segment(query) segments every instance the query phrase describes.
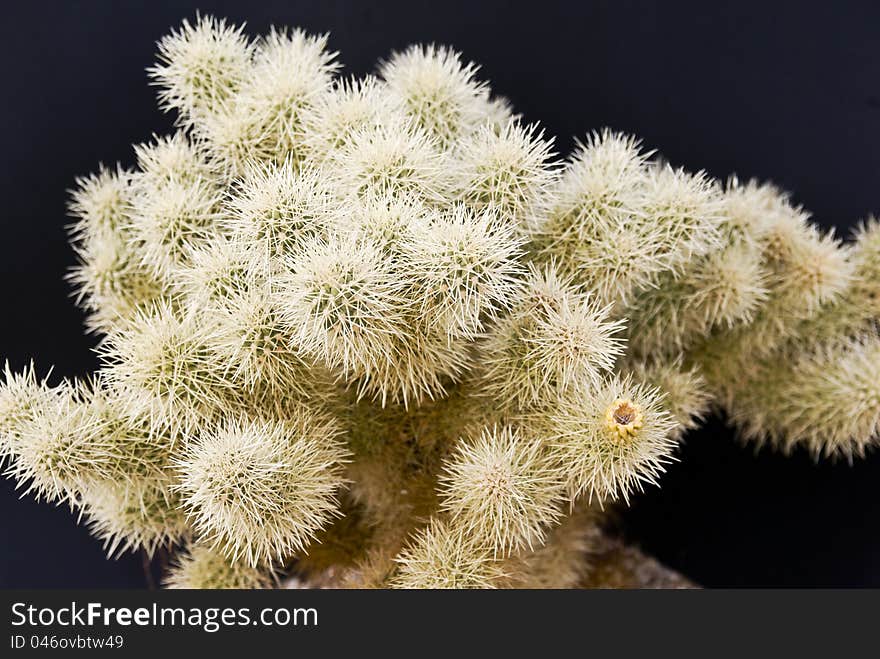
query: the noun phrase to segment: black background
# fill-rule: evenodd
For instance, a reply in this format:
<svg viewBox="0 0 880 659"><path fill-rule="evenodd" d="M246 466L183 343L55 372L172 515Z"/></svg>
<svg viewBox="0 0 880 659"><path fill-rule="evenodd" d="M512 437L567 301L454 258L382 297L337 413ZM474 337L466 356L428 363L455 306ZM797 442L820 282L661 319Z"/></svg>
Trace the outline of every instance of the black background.
<svg viewBox="0 0 880 659"><path fill-rule="evenodd" d="M64 232L66 192L75 176L93 171L99 162L131 164L131 144L170 129L171 119L159 112L144 70L153 60L156 40L198 9L248 23L249 33L263 32L272 24L301 26L311 31L329 31L348 73L371 72L377 59L414 41L450 44L481 65L484 76L530 120L540 120L565 154L575 138L604 125L637 134L676 164L722 176L769 178L795 194L821 225L844 232L859 219L880 209L877 181L880 170L880 5L738 2L734 4L695 2L361 2L304 1L152 2L15 3L0 13L0 354L18 368L33 356L42 370L54 364L58 375L84 374L94 367L93 339L82 334L82 314L73 306L63 274L74 261ZM627 532L651 552L706 586L880 586L880 454L854 464L813 464L804 454L788 458L739 446L718 419L688 438L677 465L625 515ZM11 482L0 478L0 587L88 587L144 586L141 560L133 555L111 562L67 510L18 499Z"/></svg>

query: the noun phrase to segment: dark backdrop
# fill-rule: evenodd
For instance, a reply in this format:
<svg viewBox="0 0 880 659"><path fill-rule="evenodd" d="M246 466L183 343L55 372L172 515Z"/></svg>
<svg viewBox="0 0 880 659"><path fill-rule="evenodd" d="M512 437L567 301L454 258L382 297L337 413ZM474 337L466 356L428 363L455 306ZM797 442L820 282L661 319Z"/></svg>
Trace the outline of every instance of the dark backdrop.
<svg viewBox="0 0 880 659"><path fill-rule="evenodd" d="M18 368L33 355L41 369L53 364L60 375L83 374L94 367L93 340L82 333L82 315L73 305L62 276L74 260L64 235L66 190L75 176L93 171L99 161L132 163L131 144L170 127L170 119L158 111L144 71L153 60L155 41L197 8L248 23L249 32L264 32L271 24L298 25L313 31L328 31L349 72L363 74L381 57L412 42L449 43L482 66L483 75L529 119L542 121L565 153L575 137L602 126L633 132L676 164L715 175L769 178L793 192L823 226L844 230L880 206L876 183L880 167L880 43L880 6L828 3L826 7L766 3L646 2L366 2L300 1L153 2L17 3L2 10L0 36L0 354ZM880 454L855 464L814 464L802 454L789 459L740 447L717 419L688 439L677 464L624 516L627 532L664 561L705 585L880 586ZM66 510L18 499L10 482L0 479L0 586L143 586L145 582L139 557L106 562L101 548Z"/></svg>

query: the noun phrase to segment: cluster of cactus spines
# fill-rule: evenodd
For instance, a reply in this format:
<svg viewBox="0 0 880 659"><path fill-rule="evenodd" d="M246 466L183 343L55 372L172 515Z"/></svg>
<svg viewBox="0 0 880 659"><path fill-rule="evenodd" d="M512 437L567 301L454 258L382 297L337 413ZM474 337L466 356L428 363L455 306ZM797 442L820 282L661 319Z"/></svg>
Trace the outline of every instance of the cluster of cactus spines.
<svg viewBox="0 0 880 659"><path fill-rule="evenodd" d="M627 501L630 494L641 489L644 482L656 483L656 479L663 470L663 465L670 460L677 442L672 434L676 425L675 419L662 405L662 394L658 389L642 384L635 384L629 376L622 378L615 376L606 381L599 389L591 392L580 392L550 414L546 439L561 461L557 470L562 472L569 498L573 501L585 496L590 500L611 501L621 498Z"/></svg>
<svg viewBox="0 0 880 659"><path fill-rule="evenodd" d="M792 335L779 342L772 354L754 362L735 388L729 387L731 419L741 428L743 436L758 443L771 442L785 452L801 446L817 457L831 456L862 457L880 432L880 385L877 375L880 364L880 337L877 332L880 308L880 223L870 218L856 230L848 250L847 269L829 274L845 280L833 300L826 303L808 318L800 321Z"/></svg>
<svg viewBox="0 0 880 659"><path fill-rule="evenodd" d="M277 28L256 41L222 20L201 16L161 39L158 62L149 72L163 109L177 113L177 130L135 147L136 168L106 168L76 181L70 204L71 237L79 262L70 275L89 330L99 335L100 372L86 380L51 384L30 365L19 373L6 368L0 394L0 453L19 488L74 509L113 554L127 550L176 550L164 583L169 587L272 587L282 571L314 579L333 573L336 585L363 587L572 587L590 580L589 556L608 510L657 481L681 440L711 409L724 409L746 439L787 451L801 446L817 456L862 456L880 432L880 223L870 218L847 246L812 225L807 214L771 185L713 178L671 167L631 137L606 130L590 135L563 161L538 125L525 123L453 49L418 45L385 59L374 76L345 80L325 37Z"/></svg>
<svg viewBox="0 0 880 659"><path fill-rule="evenodd" d="M271 572L250 566L246 562L232 561L222 554L204 545L194 545L188 549L177 552L163 580L164 587L171 589L265 589L275 586L275 576Z"/></svg>
<svg viewBox="0 0 880 659"><path fill-rule="evenodd" d="M591 295L560 276L553 266L541 269L531 266L508 314L495 325L483 344L480 374L482 390L505 408L519 410L553 402L570 390L586 388L592 392L612 368L624 345L618 335L623 326L622 321L609 319L610 306L599 307Z"/></svg>
<svg viewBox="0 0 880 659"><path fill-rule="evenodd" d="M177 486L185 509L197 534L217 546L233 561L241 559L252 565L284 560L304 548L316 531L326 526L337 510L336 494L343 475L343 465L347 455L344 445L335 440L338 430L333 418L322 418L306 408L281 421L227 420L216 428L206 428L183 449L175 464L180 476Z"/></svg>
<svg viewBox="0 0 880 659"><path fill-rule="evenodd" d="M524 553L520 556L509 559L509 571L511 576L505 585L516 588L541 589L571 589L579 586L591 571L590 555L602 533L599 521L600 512L584 504L579 504L578 508L567 512L560 524L549 532L542 546L534 551Z"/></svg>
<svg viewBox="0 0 880 659"><path fill-rule="evenodd" d="M639 290L652 286L662 273L679 274L685 264L720 245L721 203L713 182L703 173L694 175L652 159L633 138L606 131L592 135L584 144L579 144L552 187L544 197L541 210L532 216L529 228L537 259L554 262L563 272L572 273L581 285L594 292L602 303L628 304Z"/></svg>
<svg viewBox="0 0 880 659"><path fill-rule="evenodd" d="M448 513L467 536L491 539L490 545L496 552L507 553L539 547L543 544L547 530L555 525L561 514L559 506L563 494L557 466L551 460L551 455L538 440L524 436L513 427L496 427L485 428L479 437L457 446L439 479L442 500L441 509Z"/></svg>

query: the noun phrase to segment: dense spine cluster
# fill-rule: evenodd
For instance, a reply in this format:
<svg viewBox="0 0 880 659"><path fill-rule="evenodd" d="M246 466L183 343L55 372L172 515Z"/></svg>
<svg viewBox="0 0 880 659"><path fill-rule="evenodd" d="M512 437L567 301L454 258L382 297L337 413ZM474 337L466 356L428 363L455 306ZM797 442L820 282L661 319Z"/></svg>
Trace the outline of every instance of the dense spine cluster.
<svg viewBox="0 0 880 659"><path fill-rule="evenodd" d="M175 550L165 583L175 588L272 587L282 572L354 587L572 587L590 580L589 554L607 511L657 481L681 440L713 407L724 410L746 439L787 451L802 446L817 456L862 456L880 433L880 223L870 218L847 245L821 232L785 194L766 184L720 181L672 167L630 137L604 130L589 136L563 161L540 126L525 123L479 77L478 68L447 47L415 46L390 56L372 77L345 79L325 37L280 28L257 40L221 20L202 16L164 37L150 75L163 109L176 113L177 129L134 148L135 169L107 168L77 180L71 199L71 237L79 262L69 277L99 343L100 371L89 379L48 383L30 366L17 373L6 367L0 393L0 455L19 486L42 500L70 505L112 552Z"/></svg>

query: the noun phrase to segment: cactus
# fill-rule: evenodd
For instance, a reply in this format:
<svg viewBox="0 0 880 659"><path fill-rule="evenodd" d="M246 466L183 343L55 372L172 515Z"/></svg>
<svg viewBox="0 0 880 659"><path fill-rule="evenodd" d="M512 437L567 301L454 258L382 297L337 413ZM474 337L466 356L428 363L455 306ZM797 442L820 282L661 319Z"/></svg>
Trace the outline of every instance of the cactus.
<svg viewBox="0 0 880 659"><path fill-rule="evenodd" d="M176 588L273 587L283 575L352 587L569 587L597 581L592 562L608 513L659 480L684 436L712 410L724 410L745 440L786 452L803 448L817 457L861 457L880 434L880 246L877 220L869 219L848 244L820 231L786 194L762 182L720 181L670 166L632 137L605 130L587 136L567 159L559 159L540 125L525 123L454 49L419 45L389 56L371 77L346 79L326 37L280 28L257 40L222 20L200 16L161 39L157 64L148 71L163 110L175 113L177 130L134 148L135 169L105 168L77 180L71 195L71 240L79 262L69 275L90 331L99 335L100 370L88 379L56 381L32 366L15 373L7 365L0 391L0 453L9 476L38 498L70 506L112 553L174 551L164 584Z"/></svg>

